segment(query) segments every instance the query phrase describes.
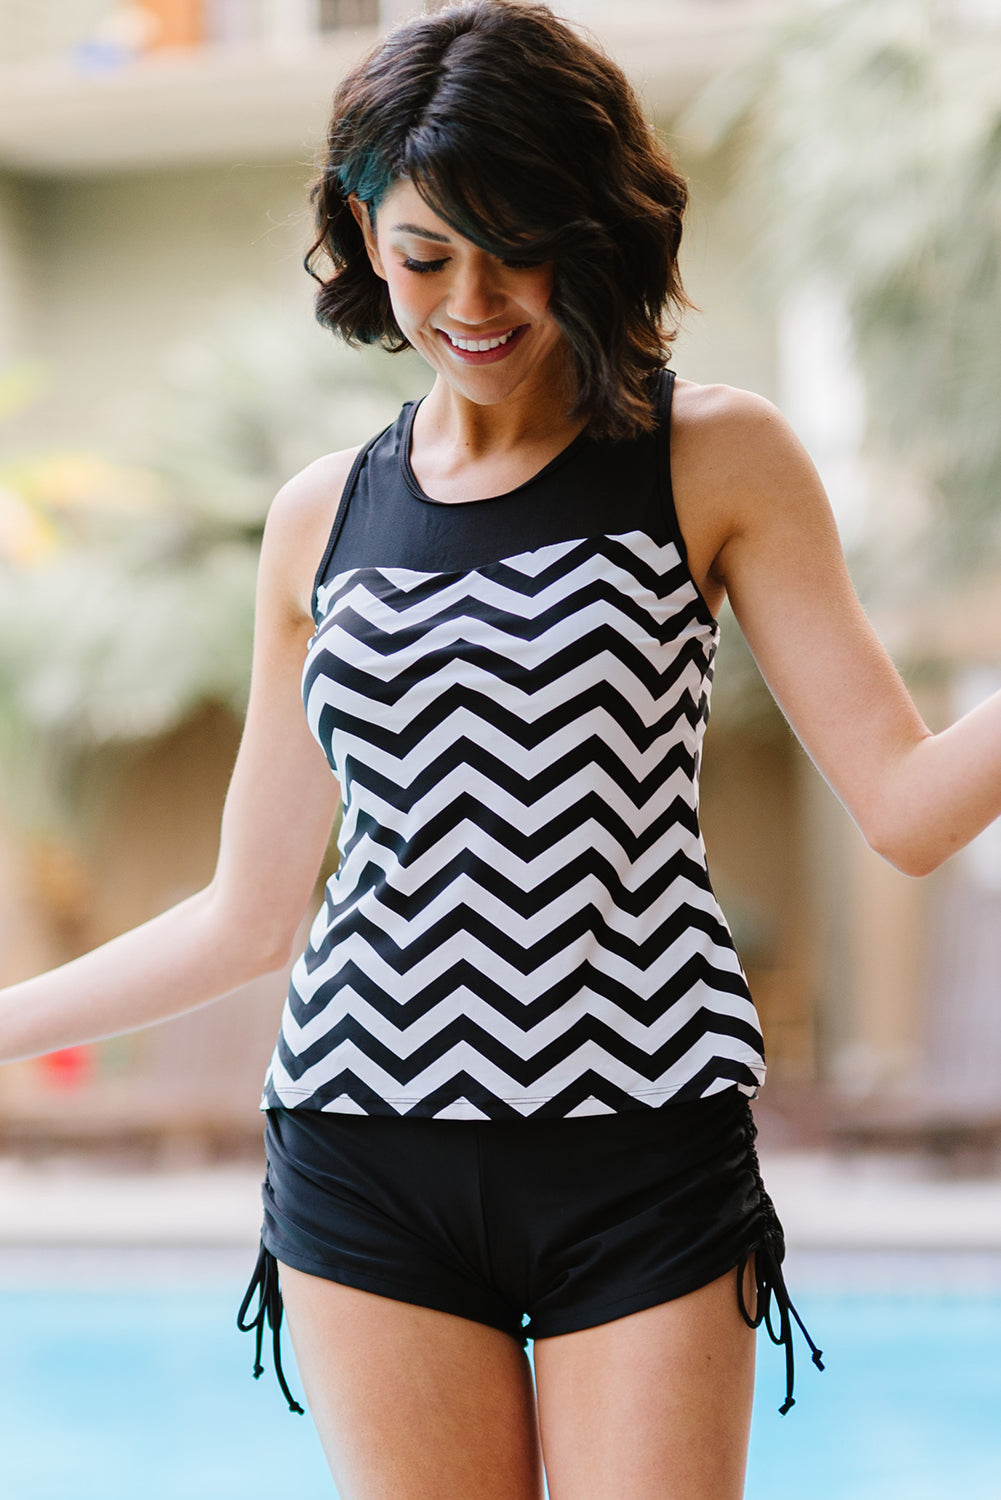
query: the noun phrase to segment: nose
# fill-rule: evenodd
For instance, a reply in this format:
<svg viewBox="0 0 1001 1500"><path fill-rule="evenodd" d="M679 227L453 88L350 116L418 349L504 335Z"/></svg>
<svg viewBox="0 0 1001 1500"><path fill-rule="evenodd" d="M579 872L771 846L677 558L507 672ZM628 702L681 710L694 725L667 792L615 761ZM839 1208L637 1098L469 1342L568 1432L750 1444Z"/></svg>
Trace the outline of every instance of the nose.
<svg viewBox="0 0 1001 1500"><path fill-rule="evenodd" d="M505 295L500 282L500 268L494 259L485 252L479 252L465 259L456 269L447 297L447 313L453 321L471 327L491 321L504 306Z"/></svg>

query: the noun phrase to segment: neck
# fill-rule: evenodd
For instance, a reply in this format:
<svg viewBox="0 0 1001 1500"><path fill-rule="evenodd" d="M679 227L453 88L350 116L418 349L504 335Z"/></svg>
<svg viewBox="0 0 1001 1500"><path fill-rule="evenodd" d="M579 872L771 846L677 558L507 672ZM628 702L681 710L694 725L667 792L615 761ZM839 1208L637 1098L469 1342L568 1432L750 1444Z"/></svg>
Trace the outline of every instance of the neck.
<svg viewBox="0 0 1001 1500"><path fill-rule="evenodd" d="M585 423L569 416L570 393L544 392L487 406L471 402L439 379L417 411L413 427L410 460L416 476L427 494L442 501L478 498L507 493L539 471L573 441Z"/></svg>
<svg viewBox="0 0 1001 1500"><path fill-rule="evenodd" d="M572 388L565 376L513 394L501 402L487 405L475 402L454 389L439 376L421 406L418 416L421 442L449 447L458 460L477 461L541 443L556 443L559 448L572 440L584 425L579 418L571 417Z"/></svg>

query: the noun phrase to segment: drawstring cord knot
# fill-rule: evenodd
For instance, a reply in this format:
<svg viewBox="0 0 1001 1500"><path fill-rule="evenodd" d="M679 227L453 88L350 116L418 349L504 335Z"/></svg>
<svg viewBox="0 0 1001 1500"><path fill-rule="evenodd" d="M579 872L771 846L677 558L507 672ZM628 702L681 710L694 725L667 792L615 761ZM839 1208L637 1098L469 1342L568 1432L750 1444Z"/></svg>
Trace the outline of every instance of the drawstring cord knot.
<svg viewBox="0 0 1001 1500"><path fill-rule="evenodd" d="M775 1229L771 1230L744 1253L738 1266L737 1292L740 1311L748 1326L756 1330L763 1323L772 1342L785 1348L786 1382L786 1397L778 1411L784 1416L795 1403L793 1392L794 1380L794 1359L792 1319L794 1318L812 1352L812 1361L819 1370L824 1370L822 1351L816 1346L788 1294L781 1268L781 1250L777 1250ZM747 1307L744 1295L744 1272L750 1255L755 1257L756 1309L753 1317ZM778 1330L774 1327L772 1303L773 1296L778 1308Z"/></svg>
<svg viewBox="0 0 1001 1500"><path fill-rule="evenodd" d="M279 1385L292 1413L303 1415L305 1410L293 1397L284 1375L281 1359L280 1334L283 1311L276 1258L265 1248L262 1241L254 1273L237 1315L237 1328L243 1332L255 1331L255 1360L252 1372L256 1380L265 1370L261 1360L265 1323L271 1328L274 1368ZM255 1315L247 1321L246 1317L255 1293L259 1296Z"/></svg>
<svg viewBox="0 0 1001 1500"><path fill-rule="evenodd" d="M812 1361L818 1370L824 1370L822 1351L816 1346L789 1296L781 1267L785 1252L783 1231L772 1201L761 1185L766 1222L765 1232L744 1251L737 1269L737 1293L740 1312L749 1328L756 1329L763 1323L772 1342L785 1349L786 1397L778 1412L784 1416L794 1404L794 1357L792 1319L796 1321L811 1351ZM756 1309L753 1318L748 1309L744 1294L744 1278L747 1262L753 1254L755 1265L755 1293ZM748 1110L747 1147L748 1155L759 1184L761 1179L755 1143L757 1128ZM773 1297L778 1309L778 1330L774 1326L772 1302Z"/></svg>

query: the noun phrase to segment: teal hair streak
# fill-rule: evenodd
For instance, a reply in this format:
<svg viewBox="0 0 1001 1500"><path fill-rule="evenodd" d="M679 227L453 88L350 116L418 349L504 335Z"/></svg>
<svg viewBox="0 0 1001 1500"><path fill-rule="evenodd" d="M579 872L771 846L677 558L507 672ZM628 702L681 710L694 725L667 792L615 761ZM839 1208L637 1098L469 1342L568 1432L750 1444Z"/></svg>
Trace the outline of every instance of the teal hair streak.
<svg viewBox="0 0 1001 1500"><path fill-rule="evenodd" d="M343 163L338 172L338 179L342 193L346 197L352 193L372 211L376 210L393 183L393 175L384 156L372 148L356 161Z"/></svg>

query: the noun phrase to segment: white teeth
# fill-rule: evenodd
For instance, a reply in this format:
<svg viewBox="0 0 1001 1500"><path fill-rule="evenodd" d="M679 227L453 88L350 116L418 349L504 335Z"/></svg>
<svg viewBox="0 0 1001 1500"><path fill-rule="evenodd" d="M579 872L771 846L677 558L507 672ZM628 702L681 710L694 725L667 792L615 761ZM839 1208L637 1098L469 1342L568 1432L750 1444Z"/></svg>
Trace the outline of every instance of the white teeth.
<svg viewBox="0 0 1001 1500"><path fill-rule="evenodd" d="M454 347L470 352L484 352L498 347L506 343L510 338L515 330L511 330L502 336L489 339L479 340L472 340L454 337L446 331L446 335Z"/></svg>

